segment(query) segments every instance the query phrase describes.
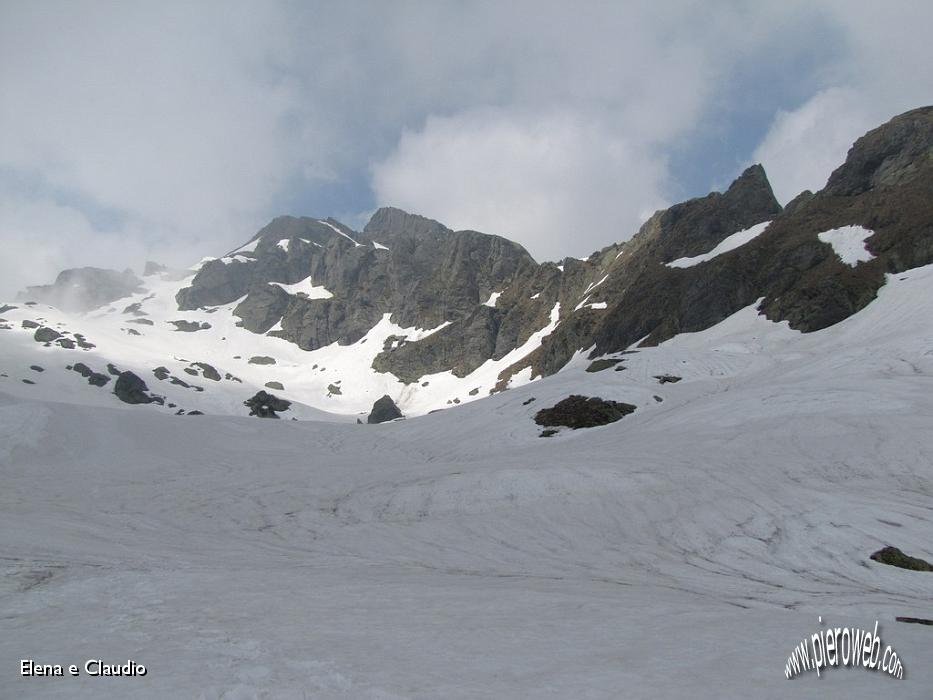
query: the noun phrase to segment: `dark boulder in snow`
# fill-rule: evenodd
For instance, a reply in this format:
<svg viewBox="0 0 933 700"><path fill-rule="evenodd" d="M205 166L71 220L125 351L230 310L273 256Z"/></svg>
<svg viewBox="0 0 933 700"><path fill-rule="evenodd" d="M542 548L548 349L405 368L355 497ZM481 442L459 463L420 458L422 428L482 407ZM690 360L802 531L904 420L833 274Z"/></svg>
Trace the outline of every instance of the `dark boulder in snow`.
<svg viewBox="0 0 933 700"><path fill-rule="evenodd" d="M193 362L192 366L196 367L201 369L201 373L204 378L214 381L221 381L221 376L217 370L210 364L202 362Z"/></svg>
<svg viewBox="0 0 933 700"><path fill-rule="evenodd" d="M211 324L204 322L197 322L185 320L177 320L168 322L176 327L176 332L196 332L202 330L211 329Z"/></svg>
<svg viewBox="0 0 933 700"><path fill-rule="evenodd" d="M604 425L617 421L636 410L636 405L608 400L597 397L587 397L579 395L572 395L549 408L542 409L535 414L535 421L538 425L550 427L563 426L575 429Z"/></svg>
<svg viewBox="0 0 933 700"><path fill-rule="evenodd" d="M390 396L385 395L374 403L372 410L367 419L367 423L374 424L390 421L404 416Z"/></svg>
<svg viewBox="0 0 933 700"><path fill-rule="evenodd" d="M62 334L50 328L44 326L37 329L34 335L34 339L38 342L51 342L62 337Z"/></svg>
<svg viewBox="0 0 933 700"><path fill-rule="evenodd" d="M276 390L280 390L280 391L284 390L284 386L281 382L275 381L270 381L265 383L265 387L271 389Z"/></svg>
<svg viewBox="0 0 933 700"><path fill-rule="evenodd" d="M277 412L285 411L289 409L291 402L268 393L264 391L259 391L253 397L243 402L250 410L249 415L264 418L278 418Z"/></svg>
<svg viewBox="0 0 933 700"><path fill-rule="evenodd" d="M161 403L159 397L155 397L148 394L149 389L145 382L131 371L124 371L118 376L114 389L114 394L121 400L130 404L146 404L155 402Z"/></svg>
<svg viewBox="0 0 933 700"><path fill-rule="evenodd" d="M658 379L659 384L676 383L682 380L682 377L674 375L666 374L656 375L652 378Z"/></svg>
<svg viewBox="0 0 933 700"><path fill-rule="evenodd" d="M252 356L247 362L251 364L264 365L272 365L276 364L275 358L268 356Z"/></svg>
<svg viewBox="0 0 933 700"><path fill-rule="evenodd" d="M907 555L897 548L892 546L889 546L877 551L870 556L871 559L878 562L905 569L917 571L933 571L933 565L925 560Z"/></svg>
<svg viewBox="0 0 933 700"><path fill-rule="evenodd" d="M101 387L106 385L111 380L108 376L95 372L89 367L83 363L79 362L70 368L88 380L86 381L93 386Z"/></svg>
<svg viewBox="0 0 933 700"><path fill-rule="evenodd" d="M612 359L608 358L606 359L599 359L594 361L586 368L585 372L593 373L606 370L624 361L621 359Z"/></svg>

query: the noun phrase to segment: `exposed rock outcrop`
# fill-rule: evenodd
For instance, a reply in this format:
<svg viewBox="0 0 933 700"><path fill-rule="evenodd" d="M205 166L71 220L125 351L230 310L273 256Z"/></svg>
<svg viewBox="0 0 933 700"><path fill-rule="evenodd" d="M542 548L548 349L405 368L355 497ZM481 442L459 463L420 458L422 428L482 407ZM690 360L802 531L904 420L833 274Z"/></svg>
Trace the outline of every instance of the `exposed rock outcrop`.
<svg viewBox="0 0 933 700"><path fill-rule="evenodd" d="M554 427L567 427L574 429L601 426L617 421L636 410L636 406L626 403L607 400L597 397L587 397L579 395L572 395L560 401L552 407L539 410L535 415L534 422L541 426Z"/></svg>
<svg viewBox="0 0 933 700"><path fill-rule="evenodd" d="M374 424L386 422L404 417L402 413L390 396L385 395L375 402L371 411L367 418L367 424Z"/></svg>
<svg viewBox="0 0 933 700"><path fill-rule="evenodd" d="M163 403L164 400L160 397L148 394L149 390L146 384L142 379L132 372L128 371L124 371L118 377L115 383L114 390L114 394L122 401L126 403L133 404Z"/></svg>
<svg viewBox="0 0 933 700"><path fill-rule="evenodd" d="M290 408L291 402L268 393L264 391L259 391L253 397L243 402L250 410L248 415L263 418L279 418L277 413L285 411Z"/></svg>

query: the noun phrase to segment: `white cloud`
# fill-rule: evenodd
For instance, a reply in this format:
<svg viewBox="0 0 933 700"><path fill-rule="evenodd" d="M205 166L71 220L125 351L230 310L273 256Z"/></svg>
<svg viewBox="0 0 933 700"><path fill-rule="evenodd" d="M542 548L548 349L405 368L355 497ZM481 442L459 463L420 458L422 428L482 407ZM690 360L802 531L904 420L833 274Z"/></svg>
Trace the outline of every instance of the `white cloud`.
<svg viewBox="0 0 933 700"><path fill-rule="evenodd" d="M246 31L242 23L261 21L260 17L218 12L211 26L205 26L205 15L182 5L140 4L23 3L4 10L0 33L0 163L9 174L40 183L29 195L38 220L58 221L63 211L62 202L118 213L119 231L100 231L90 225L66 227L93 249L103 242L125 252L127 263L141 240L154 247L165 238L194 252L224 241L247 238L265 218L270 200L296 167L280 122L294 98L277 84L265 84L252 73L262 62L245 44L230 41ZM51 228L44 233L47 239L72 236ZM4 227L0 232L4 242L20 234ZM121 234L127 239L123 244L112 236ZM44 218L39 207L50 207Z"/></svg>
<svg viewBox="0 0 933 700"><path fill-rule="evenodd" d="M932 17L926 3L872 4L832 0L763 4L635 1L594 5L581 13L563 2L467 3L300 3L244 0L142 3L49 0L0 4L0 181L15 183L16 198L31 202L37 221L55 222L65 209L84 221L69 228L69 249L111 249L132 259L141 245L155 258L175 263L232 248L277 213L329 215L372 208L367 177L380 201L422 211L455 226L471 226L517 236L539 257L580 253L630 235L679 175L667 170L667 157L711 122L738 123L749 107L728 105L732 77L751 84L760 65L792 67L804 106L779 116L760 151L784 191L818 179L832 156L833 139L875 113L864 105L886 106L885 118L933 96L927 31ZM828 46L812 52L813 27L825 27ZM48 282L45 265L36 264L30 283ZM0 228L0 244L19 239L17 231ZM795 153L813 161L794 174ZM722 161L744 160L744 152L727 154Z"/></svg>
<svg viewBox="0 0 933 700"><path fill-rule="evenodd" d="M663 160L645 148L584 115L568 112L545 115L515 115L496 110L482 110L444 118L429 118L421 130L405 132L395 153L373 168L373 181L378 201L435 217L453 228L468 228L504 235L524 245L537 259L559 259L569 255L583 256L612 241L630 237L638 227L645 207L661 206L664 174Z"/></svg>
<svg viewBox="0 0 933 700"><path fill-rule="evenodd" d="M804 190L816 191L822 188L831 172L844 161L848 150L856 139L876 124L870 110L866 109L863 96L851 89L832 88L818 93L795 111L779 113L765 138L753 154L753 160L763 164L778 200L784 204Z"/></svg>
<svg viewBox="0 0 933 700"><path fill-rule="evenodd" d="M89 266L122 268L133 265L138 272L145 259L147 244L137 235L120 232L96 230L81 212L73 208L59 205L52 201L12 195L0 195L0 229L3 233L0 260L0 300L11 300L17 291L37 282L51 282L60 271L66 268Z"/></svg>
<svg viewBox="0 0 933 700"><path fill-rule="evenodd" d="M845 46L823 77L824 87L794 110L778 112L768 133L752 157L763 163L779 200L784 203L804 189L816 190L822 187L833 170L844 161L848 149L858 137L903 111L933 102L933 58L928 37L933 17L933 4L910 0L882 3L853 0L826 0L821 8L846 39Z"/></svg>

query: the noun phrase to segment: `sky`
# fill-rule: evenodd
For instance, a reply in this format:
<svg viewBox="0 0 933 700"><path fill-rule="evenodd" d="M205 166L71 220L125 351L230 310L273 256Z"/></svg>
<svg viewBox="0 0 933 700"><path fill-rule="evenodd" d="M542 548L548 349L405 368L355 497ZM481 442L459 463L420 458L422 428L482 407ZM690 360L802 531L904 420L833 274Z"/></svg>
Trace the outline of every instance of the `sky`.
<svg viewBox="0 0 933 700"><path fill-rule="evenodd" d="M89 265L140 270L145 259L181 266L234 249L275 215L333 216L358 230L378 206L395 206L437 219L453 229L475 229L516 239L539 261L579 256L632 236L653 210L724 187L752 162L762 162L782 204L804 189L818 190L857 137L902 111L933 103L933 4L928 2L843 0L606 2L406 2L399 0L327 2L225 2L0 0L0 299L30 284L49 283L61 269Z"/></svg>

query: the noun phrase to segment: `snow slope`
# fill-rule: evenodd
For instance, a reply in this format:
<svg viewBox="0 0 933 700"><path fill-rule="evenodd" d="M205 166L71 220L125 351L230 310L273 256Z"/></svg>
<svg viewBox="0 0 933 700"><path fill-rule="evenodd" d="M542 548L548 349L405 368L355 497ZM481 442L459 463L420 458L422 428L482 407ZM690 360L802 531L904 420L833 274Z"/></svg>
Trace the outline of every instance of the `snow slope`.
<svg viewBox="0 0 933 700"><path fill-rule="evenodd" d="M866 309L834 327L804 336L745 309L712 329L623 356L623 371L583 372L584 361L539 382L422 418L374 426L208 416L175 418L140 409L85 408L0 394L0 620L0 689L16 698L588 698L929 698L933 677L930 627L895 623L895 615L930 617L933 575L876 565L867 555L888 543L933 560L933 313L932 265L893 277ZM794 645L818 629L817 616L831 623L879 629L907 670L901 682L863 670L836 669L786 682L783 664ZM637 412L612 425L540 439L532 415L570 393L596 394L637 404ZM146 678L18 678L12 671L23 657L53 663L134 659L150 668ZM661 385L655 377L666 372L683 380Z"/></svg>
<svg viewBox="0 0 933 700"><path fill-rule="evenodd" d="M741 247L763 233L771 221L766 221L735 233L725 238L714 248L708 252L694 257L684 257L665 264L669 267L674 268L687 268L709 261L722 254Z"/></svg>

